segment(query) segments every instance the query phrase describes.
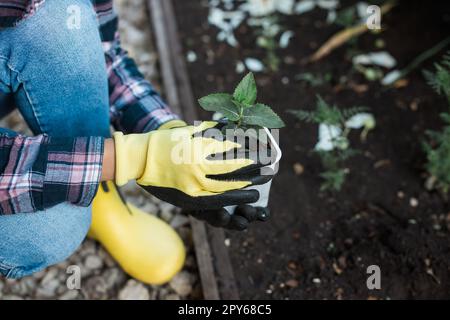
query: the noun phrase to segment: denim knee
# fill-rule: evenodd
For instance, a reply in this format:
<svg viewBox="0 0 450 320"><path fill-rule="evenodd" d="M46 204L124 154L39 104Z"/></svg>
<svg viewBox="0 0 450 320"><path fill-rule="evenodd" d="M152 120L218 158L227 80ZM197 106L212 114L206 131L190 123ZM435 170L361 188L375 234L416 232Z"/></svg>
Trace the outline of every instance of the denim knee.
<svg viewBox="0 0 450 320"><path fill-rule="evenodd" d="M45 133L55 136L110 136L109 119L109 103L108 82L105 58L98 27L99 27L95 11L90 0L47 0L35 14L21 22L14 28L9 28L0 32L0 58L7 61L5 73L0 71L0 82L5 81L14 95L16 103L34 134ZM71 15L79 15L77 25L71 25ZM77 10L70 10L71 6Z"/></svg>
<svg viewBox="0 0 450 320"><path fill-rule="evenodd" d="M9 216L0 216L0 273L9 278L20 278L31 274L41 270L49 266L65 260L75 252L85 238L89 229L91 221L91 208L79 207L64 203L47 210L30 214L20 214Z"/></svg>

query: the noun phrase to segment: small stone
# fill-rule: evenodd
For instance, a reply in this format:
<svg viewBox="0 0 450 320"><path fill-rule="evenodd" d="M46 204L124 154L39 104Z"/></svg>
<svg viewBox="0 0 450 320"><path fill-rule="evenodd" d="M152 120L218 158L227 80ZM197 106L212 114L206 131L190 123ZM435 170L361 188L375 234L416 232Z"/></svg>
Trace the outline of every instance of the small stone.
<svg viewBox="0 0 450 320"><path fill-rule="evenodd" d="M337 275L340 275L343 271L338 265L337 263L333 263L332 266L334 270Z"/></svg>
<svg viewBox="0 0 450 320"><path fill-rule="evenodd" d="M430 191L434 189L436 185L437 180L435 176L430 176L426 179L425 184L425 186L426 190Z"/></svg>
<svg viewBox="0 0 450 320"><path fill-rule="evenodd" d="M67 291L58 298L58 300L74 300L78 298L78 290L70 290L68 291Z"/></svg>
<svg viewBox="0 0 450 320"><path fill-rule="evenodd" d="M117 264L108 252L102 248L99 248L98 255L102 260L106 266L110 268L113 267L117 266Z"/></svg>
<svg viewBox="0 0 450 320"><path fill-rule="evenodd" d="M176 275L170 282L169 285L175 292L181 296L188 296L192 291L191 276L188 272L184 271L182 271Z"/></svg>
<svg viewBox="0 0 450 320"><path fill-rule="evenodd" d="M159 208L161 213L161 217L163 217L165 215L169 215L169 214L173 216L175 209L175 207L168 203L162 202L159 204ZM164 217L163 219L165 220Z"/></svg>
<svg viewBox="0 0 450 320"><path fill-rule="evenodd" d="M45 284L38 288L36 292L36 296L39 298L51 298L55 296L56 292L56 289L62 284L56 279L52 279L48 281Z"/></svg>
<svg viewBox="0 0 450 320"><path fill-rule="evenodd" d="M189 222L189 218L186 216L181 214L177 214L172 220L170 223L173 228L176 229L180 227L188 224Z"/></svg>
<svg viewBox="0 0 450 320"><path fill-rule="evenodd" d="M54 268L50 268L43 278L42 279L40 283L41 286L44 286L52 280L56 278L58 273L58 269Z"/></svg>
<svg viewBox="0 0 450 320"><path fill-rule="evenodd" d="M186 57L187 61L191 63L196 61L197 59L197 54L193 51L188 51Z"/></svg>
<svg viewBox="0 0 450 320"><path fill-rule="evenodd" d="M107 290L108 290L112 288L117 284L122 283L125 279L125 277L122 271L117 268L111 268L105 271L104 270L103 276Z"/></svg>
<svg viewBox="0 0 450 320"><path fill-rule="evenodd" d="M88 280L83 280L81 288L82 289L83 295L87 297L87 299L96 300L100 300L107 299L108 297L108 290L105 279L101 276L92 276L88 278L86 279Z"/></svg>
<svg viewBox="0 0 450 320"><path fill-rule="evenodd" d="M95 242L89 239L85 241L84 242L79 253L84 257L90 254L96 254L97 249L96 251L97 246Z"/></svg>
<svg viewBox="0 0 450 320"><path fill-rule="evenodd" d="M33 274L33 278L35 278L37 280L43 279L47 273L48 272L44 269L45 270L42 270Z"/></svg>
<svg viewBox="0 0 450 320"><path fill-rule="evenodd" d="M172 212L168 211L162 211L160 214L161 219L162 219L167 222L170 223L170 222L173 218L173 216L174 216Z"/></svg>
<svg viewBox="0 0 450 320"><path fill-rule="evenodd" d="M291 56L285 56L284 59L284 63L289 64L294 64L296 61L295 57Z"/></svg>
<svg viewBox="0 0 450 320"><path fill-rule="evenodd" d="M88 256L87 256L84 262L84 266L89 269L93 270L102 268L103 264L103 262L99 256L95 255L90 255Z"/></svg>
<svg viewBox="0 0 450 320"><path fill-rule="evenodd" d="M6 295L1 299L6 300L25 300L21 297L16 295Z"/></svg>
<svg viewBox="0 0 450 320"><path fill-rule="evenodd" d="M298 287L299 283L298 281L294 279L291 279L285 282L286 286L291 287L289 288L294 288Z"/></svg>
<svg viewBox="0 0 450 320"><path fill-rule="evenodd" d="M288 268L292 270L296 270L298 267L296 263L292 261L291 260L288 264Z"/></svg>
<svg viewBox="0 0 450 320"><path fill-rule="evenodd" d="M293 169L296 175L300 175L304 172L304 168L302 164L298 163L296 163L293 165Z"/></svg>
<svg viewBox="0 0 450 320"><path fill-rule="evenodd" d="M146 200L142 206L140 206L140 209L145 212L151 214L157 214L159 210L158 209L157 205L149 200Z"/></svg>
<svg viewBox="0 0 450 320"><path fill-rule="evenodd" d="M319 284L321 283L321 279L317 278L314 278L312 281L314 282L312 283Z"/></svg>
<svg viewBox="0 0 450 320"><path fill-rule="evenodd" d="M55 267L56 267L64 272L65 272L70 264L69 263L66 259L65 261L63 261L55 265Z"/></svg>
<svg viewBox="0 0 450 320"><path fill-rule="evenodd" d="M146 40L146 35L140 30L130 25L126 30L126 38L129 43L135 46L137 46L142 43Z"/></svg>
<svg viewBox="0 0 450 320"><path fill-rule="evenodd" d="M405 196L404 192L403 191L399 191L397 192L397 196L399 199L403 199Z"/></svg>
<svg viewBox="0 0 450 320"><path fill-rule="evenodd" d="M409 203L411 207L417 207L419 203L419 201L415 198L414 197L410 199Z"/></svg>
<svg viewBox="0 0 450 320"><path fill-rule="evenodd" d="M28 291L26 283L23 281L19 281L17 284L10 287L10 293L16 295L21 296L25 295Z"/></svg>
<svg viewBox="0 0 450 320"><path fill-rule="evenodd" d="M340 256L338 259L339 266L342 268L346 268L347 264L347 260L345 256Z"/></svg>
<svg viewBox="0 0 450 320"><path fill-rule="evenodd" d="M139 61L141 64L150 63L151 63L154 58L154 56L152 54L148 53L142 53L139 57Z"/></svg>
<svg viewBox="0 0 450 320"><path fill-rule="evenodd" d="M126 283L125 287L120 290L119 295L119 300L149 300L150 296L148 289L141 283L138 282L134 280L130 280Z"/></svg>
<svg viewBox="0 0 450 320"><path fill-rule="evenodd" d="M228 238L227 237L224 241L224 245L227 247L229 247L231 243L231 240Z"/></svg>

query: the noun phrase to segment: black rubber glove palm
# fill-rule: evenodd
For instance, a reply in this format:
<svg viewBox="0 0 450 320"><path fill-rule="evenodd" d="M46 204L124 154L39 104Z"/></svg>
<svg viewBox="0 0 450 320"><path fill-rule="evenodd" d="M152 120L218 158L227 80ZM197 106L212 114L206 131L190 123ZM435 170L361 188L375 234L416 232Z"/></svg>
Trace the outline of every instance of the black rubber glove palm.
<svg viewBox="0 0 450 320"><path fill-rule="evenodd" d="M206 210L187 211L187 213L199 220L204 221L213 226L220 227L231 230L237 230L241 231L247 229L250 223L257 221L267 221L270 217L270 212L269 208L257 207L253 207L249 205L241 205L236 208L234 214L230 214L226 209Z"/></svg>

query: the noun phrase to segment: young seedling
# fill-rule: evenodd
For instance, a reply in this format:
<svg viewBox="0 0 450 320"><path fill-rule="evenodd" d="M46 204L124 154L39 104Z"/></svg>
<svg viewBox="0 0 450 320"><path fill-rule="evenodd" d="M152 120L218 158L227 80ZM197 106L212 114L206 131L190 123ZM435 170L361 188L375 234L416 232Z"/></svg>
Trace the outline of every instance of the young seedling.
<svg viewBox="0 0 450 320"><path fill-rule="evenodd" d="M223 93L214 93L206 96L198 100L201 107L206 110L220 113L227 119L227 124L224 129L256 129L265 128L272 129L284 127L284 123L276 113L268 106L264 104L256 102L257 96L257 88L254 75L250 72L243 78L236 88L233 94Z"/></svg>
<svg viewBox="0 0 450 320"><path fill-rule="evenodd" d="M446 195L450 189L450 114L447 110L440 115L445 124L441 131L428 131L427 134L431 141L423 144L427 157L426 169L430 175L427 185L433 188L434 186ZM440 64L435 64L435 72L428 71L424 71L424 75L430 85L438 94L446 97L450 108L450 53L449 51Z"/></svg>
<svg viewBox="0 0 450 320"><path fill-rule="evenodd" d="M325 190L340 191L347 175L349 171L345 166L345 161L359 152L351 148L348 136L351 130L363 128L360 139L365 140L367 133L375 127L375 121L373 116L366 112L367 108L363 107L355 107L341 110L335 106L330 106L318 95L317 100L316 109L312 111L296 110L287 110L303 122L319 124L319 140L313 151L319 155L324 170L320 175L324 180L321 186L321 190Z"/></svg>
<svg viewBox="0 0 450 320"><path fill-rule="evenodd" d="M244 136L252 136L259 140L258 151L263 150L270 150L270 160L264 168L270 171L261 170L274 175L278 163L281 157L281 151L276 140L268 129L275 129L283 127L284 123L280 118L269 106L257 102L257 89L255 80L253 74L249 72L241 81L235 89L233 94L221 93L214 93L199 99L199 103L204 110L217 112L223 115L227 122L222 130L228 137L231 132L234 136L236 129L244 129ZM258 207L267 207L271 185L271 180L261 185L247 187L258 191L260 195L259 199L255 203L249 204ZM236 206L231 206L224 208L233 215ZM262 134L258 133L265 132Z"/></svg>

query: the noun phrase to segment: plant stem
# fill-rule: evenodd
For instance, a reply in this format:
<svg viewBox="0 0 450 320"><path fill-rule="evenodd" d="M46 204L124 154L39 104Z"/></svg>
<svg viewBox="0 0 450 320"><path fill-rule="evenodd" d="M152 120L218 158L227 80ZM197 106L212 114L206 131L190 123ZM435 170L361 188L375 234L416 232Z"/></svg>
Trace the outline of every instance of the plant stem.
<svg viewBox="0 0 450 320"><path fill-rule="evenodd" d="M403 69L400 71L400 75L397 80L398 80L404 77L408 74L415 69L426 60L430 58L436 54L444 48L449 44L450 44L450 37L447 37L447 38L443 40L436 45L422 53L418 56L408 65Z"/></svg>

